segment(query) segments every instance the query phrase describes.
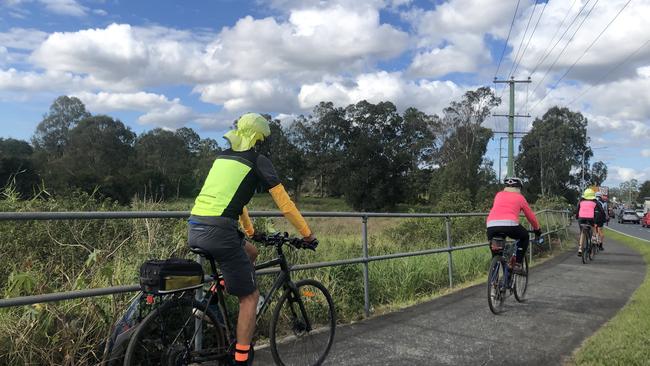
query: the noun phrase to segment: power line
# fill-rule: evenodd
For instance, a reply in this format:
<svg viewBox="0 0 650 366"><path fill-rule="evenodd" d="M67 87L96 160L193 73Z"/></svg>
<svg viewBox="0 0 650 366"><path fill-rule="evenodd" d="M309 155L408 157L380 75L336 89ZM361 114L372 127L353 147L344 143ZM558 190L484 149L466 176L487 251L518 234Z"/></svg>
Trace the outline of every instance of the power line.
<svg viewBox="0 0 650 366"><path fill-rule="evenodd" d="M548 4L548 0L544 5L531 34L518 61L516 59L516 65L513 72L510 74L513 75L516 73L517 69L518 68L520 63L523 59L524 55L530 44L532 38L538 26ZM537 6L537 1L536 4Z"/></svg>
<svg viewBox="0 0 650 366"><path fill-rule="evenodd" d="M575 37L577 33L582 27L582 26L589 17L596 5L598 4L599 0L596 0L591 8L586 15L582 20L567 42L562 49L553 62L547 70L543 77L533 90L533 95L537 89L541 86L546 78L557 62L564 53L569 45Z"/></svg>
<svg viewBox="0 0 650 366"><path fill-rule="evenodd" d="M626 58L610 69L600 78L588 88L584 90L584 91L569 102L566 106L569 107L596 86L602 81L604 80L612 73L635 56L638 53L650 43L650 39L649 39L639 47L633 52L626 57Z"/></svg>
<svg viewBox="0 0 650 366"><path fill-rule="evenodd" d="M496 80L500 67L501 63L503 59L507 46L514 24L518 11L519 6L521 0L518 0L510 27L507 37L506 42L505 40L504 46L494 77Z"/></svg>
<svg viewBox="0 0 650 366"><path fill-rule="evenodd" d="M578 0L574 0L574 2L569 9L566 14L559 27L557 28L555 33L548 45L543 54L544 55L538 62L532 70L531 75L535 73L540 65L541 65L552 52L559 43L563 38L576 20L591 0L588 0L583 6L578 13L567 27L564 32L550 50L549 49L555 37L559 31L562 27L569 15L571 10L577 1Z"/></svg>
<svg viewBox="0 0 650 366"><path fill-rule="evenodd" d="M607 30L611 25L619 16L623 11L630 3L633 0L628 0L627 2L612 19L598 35L586 49L565 72L557 81L543 98L539 100L531 110L536 108L535 107L539 104L549 95L550 95L557 86L566 76L573 68L587 53L594 45Z"/></svg>
<svg viewBox="0 0 650 366"><path fill-rule="evenodd" d="M526 37L528 30L539 0L536 0L533 9L529 18L523 35L519 45L518 48L517 52L514 59L513 58L512 66L508 75L513 77L513 72L516 64L516 60L517 60L522 49L523 43Z"/></svg>

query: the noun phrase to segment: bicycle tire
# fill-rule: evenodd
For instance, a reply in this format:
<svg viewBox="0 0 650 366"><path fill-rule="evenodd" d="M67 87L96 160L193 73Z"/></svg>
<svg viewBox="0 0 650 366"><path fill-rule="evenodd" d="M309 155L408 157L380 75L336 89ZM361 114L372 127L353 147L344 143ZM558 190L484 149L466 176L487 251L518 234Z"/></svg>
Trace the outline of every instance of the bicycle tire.
<svg viewBox="0 0 650 366"><path fill-rule="evenodd" d="M505 293L502 291L500 277L500 271L503 267L500 256L493 256L490 265L490 270L488 271L487 288L488 304L491 312L497 315L503 312L503 306L505 297Z"/></svg>
<svg viewBox="0 0 650 366"><path fill-rule="evenodd" d="M321 365L327 356L333 343L336 325L336 315L332 298L328 290L318 281L308 279L295 282L297 293L288 288L279 299L274 311L270 327L270 347L273 358L277 365L285 366L294 365L308 365L312 366ZM315 345L321 343L320 350L309 352L304 346ZM311 323L311 330L306 329L305 313L300 309L304 309ZM296 364L296 358L301 359ZM295 298L299 296L300 302ZM299 306L301 301L303 306Z"/></svg>
<svg viewBox="0 0 650 366"><path fill-rule="evenodd" d="M217 315L204 302L200 302L188 297L167 300L144 318L131 338L125 354L124 366L157 365L184 365L205 360L216 360L218 365L227 365L225 360L227 356L227 343L224 331L218 320ZM193 334L194 320L199 317L203 318L203 345L210 344L214 346L197 353L193 352L195 338Z"/></svg>
<svg viewBox="0 0 650 366"><path fill-rule="evenodd" d="M524 260L522 264L522 268L524 275L514 274L513 283L514 281L513 287L513 291L515 299L520 303L525 301L525 297L527 289L529 277L529 271L528 256L524 255Z"/></svg>

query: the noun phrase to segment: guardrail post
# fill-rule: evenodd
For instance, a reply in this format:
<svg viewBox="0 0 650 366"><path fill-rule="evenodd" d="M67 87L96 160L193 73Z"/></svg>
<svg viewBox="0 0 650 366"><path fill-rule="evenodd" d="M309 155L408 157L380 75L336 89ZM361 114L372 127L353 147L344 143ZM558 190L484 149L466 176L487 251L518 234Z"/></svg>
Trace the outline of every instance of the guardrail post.
<svg viewBox="0 0 650 366"><path fill-rule="evenodd" d="M547 231L547 239L548 243L549 251L552 252L551 237L550 232L551 232L550 228L549 213L548 211L544 211L546 221Z"/></svg>
<svg viewBox="0 0 650 366"><path fill-rule="evenodd" d="M368 249L368 236L367 227L368 217L363 215L362 220L362 238L364 265L363 273L364 285L364 313L366 318L370 316L370 310L369 287L369 267L368 256L369 258Z"/></svg>
<svg viewBox="0 0 650 366"><path fill-rule="evenodd" d="M202 348L202 324L203 316L195 317L195 328L197 331L196 335L195 350L199 352ZM195 299L200 303L203 299L203 288L201 287L195 291ZM197 254L197 262L203 267L203 257Z"/></svg>
<svg viewBox="0 0 650 366"><path fill-rule="evenodd" d="M445 220L448 254L448 265L449 287L453 289L453 264L452 249L451 226L450 218L446 216Z"/></svg>

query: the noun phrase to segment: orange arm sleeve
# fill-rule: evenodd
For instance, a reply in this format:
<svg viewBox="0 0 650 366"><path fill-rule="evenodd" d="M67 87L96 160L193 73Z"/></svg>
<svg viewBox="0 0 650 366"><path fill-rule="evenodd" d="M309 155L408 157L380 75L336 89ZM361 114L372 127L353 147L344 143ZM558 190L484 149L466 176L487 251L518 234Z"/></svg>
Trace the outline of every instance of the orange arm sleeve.
<svg viewBox="0 0 650 366"><path fill-rule="evenodd" d="M246 207L243 207L243 209L242 213L239 217L239 222L244 231L248 237L252 237L254 233L254 228L251 220L248 214L248 211Z"/></svg>
<svg viewBox="0 0 650 366"><path fill-rule="evenodd" d="M307 237L312 233L305 220L298 210L294 203L290 198L282 184L279 184L269 190L270 193L274 201L284 216L300 233L303 237Z"/></svg>

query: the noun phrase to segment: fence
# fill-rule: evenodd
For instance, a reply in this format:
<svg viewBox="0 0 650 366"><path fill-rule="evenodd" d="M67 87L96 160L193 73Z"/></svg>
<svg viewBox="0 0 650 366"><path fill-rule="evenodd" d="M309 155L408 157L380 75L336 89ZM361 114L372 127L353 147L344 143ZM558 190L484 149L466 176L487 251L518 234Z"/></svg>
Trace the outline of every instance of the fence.
<svg viewBox="0 0 650 366"><path fill-rule="evenodd" d="M452 241L451 218L458 217L486 217L487 213L396 213L324 212L303 212L304 217L335 218L360 218L362 234L362 256L348 259L299 265L295 265L290 269L293 271L354 264L363 264L364 300L364 313L367 318L370 314L369 262L441 253L448 253L448 266L449 288L453 287L453 264L452 251L465 250L488 245L488 242L455 246ZM447 247L408 252L404 252L373 256L369 256L368 247L368 220L372 218L441 218L445 220L445 227L447 242ZM0 221L49 220L76 220L121 219L150 218L154 219L173 218L181 219L189 217L189 212L183 211L119 211L112 212L0 212ZM74 299L132 292L140 290L140 285L128 285L91 289L0 299L0 308ZM564 230L568 232L569 215L567 211L551 210L544 210L537 212L538 217L544 214L546 227L542 235L546 236ZM258 212L252 211L249 216L256 217L282 217L280 212ZM259 270L258 274L276 273L278 269ZM529 252L532 263L532 248Z"/></svg>

